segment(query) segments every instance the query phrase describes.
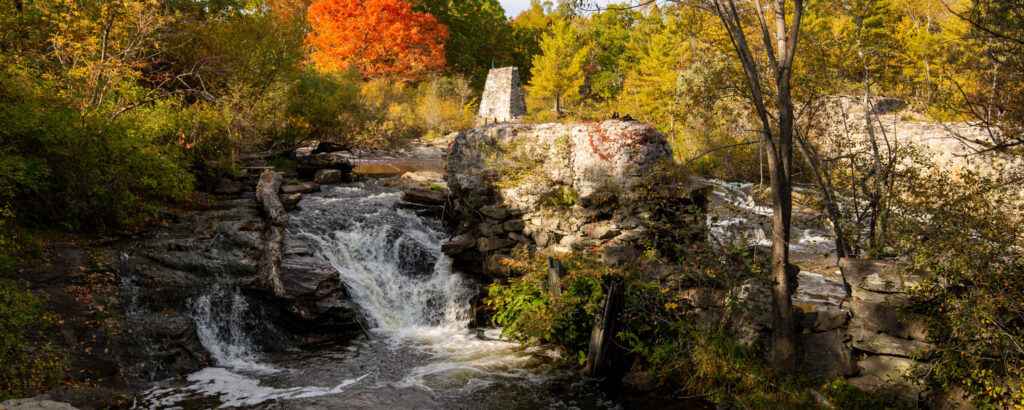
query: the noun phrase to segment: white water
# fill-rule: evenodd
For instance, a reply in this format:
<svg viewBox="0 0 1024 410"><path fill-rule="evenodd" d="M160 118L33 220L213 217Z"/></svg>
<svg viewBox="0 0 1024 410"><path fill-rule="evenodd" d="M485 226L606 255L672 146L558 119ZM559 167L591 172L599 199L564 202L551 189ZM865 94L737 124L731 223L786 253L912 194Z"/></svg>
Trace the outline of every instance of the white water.
<svg viewBox="0 0 1024 410"><path fill-rule="evenodd" d="M304 408L313 403L328 407L425 408L490 404L499 407L616 407L579 377L553 351L501 341L499 329L469 330L470 301L478 292L477 285L452 269L451 260L440 253L440 244L447 239L438 221L427 220L395 207L401 193L371 184L326 187L322 194L307 195L300 204L302 210L292 213L286 238L301 240L333 266L368 323L370 340L359 340L340 350L317 352L261 353L243 324L251 318L249 302L232 287L218 287L190 302L200 340L217 364L147 392L138 408L276 407Z"/></svg>

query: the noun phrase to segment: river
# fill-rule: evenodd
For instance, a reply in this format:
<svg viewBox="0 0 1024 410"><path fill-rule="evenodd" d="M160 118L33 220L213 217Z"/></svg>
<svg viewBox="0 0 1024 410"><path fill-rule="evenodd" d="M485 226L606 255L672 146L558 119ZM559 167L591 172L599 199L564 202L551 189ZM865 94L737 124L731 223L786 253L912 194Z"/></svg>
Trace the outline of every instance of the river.
<svg viewBox="0 0 1024 410"><path fill-rule="evenodd" d="M204 349L208 350L214 363L196 373L158 382L136 400L135 408L273 408L277 409L340 408L581 408L666 407L667 403L655 405L617 394L613 398L596 382L582 378L577 368L563 361L555 350L501 341L499 329L470 329L470 299L478 293L477 283L452 270L450 260L441 254L440 245L446 237L439 222L395 207L402 193L370 182L325 186L323 192L305 196L298 211L292 212L286 238L301 240L335 268L365 318L367 333L353 341L309 350L268 348L255 341L266 328L245 323L259 318L235 284L217 284L189 300L188 306Z"/></svg>

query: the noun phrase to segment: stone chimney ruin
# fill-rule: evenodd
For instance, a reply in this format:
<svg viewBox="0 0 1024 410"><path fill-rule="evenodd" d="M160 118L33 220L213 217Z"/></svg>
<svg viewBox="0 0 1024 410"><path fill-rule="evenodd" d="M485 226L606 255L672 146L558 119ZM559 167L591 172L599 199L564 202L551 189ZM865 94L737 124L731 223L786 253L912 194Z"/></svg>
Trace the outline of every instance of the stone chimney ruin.
<svg viewBox="0 0 1024 410"><path fill-rule="evenodd" d="M491 69L486 80L485 89L480 102L480 110L476 120L478 126L492 123L512 121L519 117L527 114L524 95L517 67L504 67Z"/></svg>

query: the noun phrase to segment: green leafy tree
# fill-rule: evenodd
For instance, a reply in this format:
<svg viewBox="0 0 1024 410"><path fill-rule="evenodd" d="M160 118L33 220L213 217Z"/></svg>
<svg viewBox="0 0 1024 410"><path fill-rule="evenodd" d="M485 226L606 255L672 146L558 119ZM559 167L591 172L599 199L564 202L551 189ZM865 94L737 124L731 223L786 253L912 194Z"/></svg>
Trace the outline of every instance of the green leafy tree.
<svg viewBox="0 0 1024 410"><path fill-rule="evenodd" d="M585 77L584 67L590 48L584 44L577 28L566 20L558 20L552 28L552 33L541 42L542 55L535 56L533 66L533 76L528 90L534 95L554 99L554 112L560 112L562 101L578 91L580 87L584 85Z"/></svg>
<svg viewBox="0 0 1024 410"><path fill-rule="evenodd" d="M594 45L592 53L590 70L594 73L590 81L592 92L595 96L605 99L613 99L621 92L627 68L634 61L628 60L630 41L633 31L637 26L642 17L641 13L637 10L630 8L626 4L611 6L602 12L592 15L585 27L585 37Z"/></svg>
<svg viewBox="0 0 1024 410"><path fill-rule="evenodd" d="M512 48L507 41L513 29L506 20L504 10L497 0L419 0L416 4L418 9L428 12L437 18L438 22L448 27L450 37L445 45L446 60L449 68L452 72L470 77L472 85L478 88L482 87L489 69L494 65L504 65L514 62Z"/></svg>
<svg viewBox="0 0 1024 410"><path fill-rule="evenodd" d="M511 29L510 40L511 48L511 63L519 68L521 80L525 83L529 83L532 78L532 67L534 57L542 53L540 46L541 42L555 21L562 17L554 11L553 3L547 0L531 0L531 6L509 21Z"/></svg>

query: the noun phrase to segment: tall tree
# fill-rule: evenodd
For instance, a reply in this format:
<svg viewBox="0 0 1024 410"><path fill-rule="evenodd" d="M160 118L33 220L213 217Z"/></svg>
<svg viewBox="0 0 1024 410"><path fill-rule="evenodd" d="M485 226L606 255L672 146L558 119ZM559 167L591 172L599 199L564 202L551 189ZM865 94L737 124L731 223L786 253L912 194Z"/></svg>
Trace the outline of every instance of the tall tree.
<svg viewBox="0 0 1024 410"><path fill-rule="evenodd" d="M508 42L511 29L505 18L505 12L497 0L416 0L415 8L429 13L436 17L439 22L448 28L450 36L445 46L447 66L451 71L469 77L475 87L481 88L491 65L505 66L513 62L511 47Z"/></svg>
<svg viewBox="0 0 1024 410"><path fill-rule="evenodd" d="M573 93L578 93L579 88L584 84L585 78L584 66L590 49L583 44L579 31L567 20L558 20L552 28L552 33L546 37L541 43L542 54L535 57L533 61L532 79L528 90L536 96L541 96L553 98L554 102L553 108L556 113L561 111L561 102Z"/></svg>
<svg viewBox="0 0 1024 410"><path fill-rule="evenodd" d="M449 32L433 15L413 11L411 3L403 0L316 0L307 11L307 18L312 30L307 39L307 44L312 50L311 58L317 69L327 72L339 72L351 67L357 68L365 77L393 76L406 79L419 79L430 73L442 70L445 66L444 46Z"/></svg>
<svg viewBox="0 0 1024 410"><path fill-rule="evenodd" d="M776 367L785 371L792 371L796 365L795 325L792 302L792 292L795 287L796 268L789 264L789 251L792 205L792 161L795 117L794 113L792 77L804 7L803 0L771 0L766 7L757 0L738 6L735 0L707 0L701 4L717 17L727 32L744 71L748 88L748 94L760 124L769 167L773 214L772 252L771 259L773 314L771 360ZM745 25L753 20L752 30L761 37L763 48L754 48L748 40ZM774 27L770 27L768 17L774 17ZM754 51L764 54L759 58L755 57ZM768 71L762 70L762 64L767 64ZM786 10L791 3L792 12Z"/></svg>

